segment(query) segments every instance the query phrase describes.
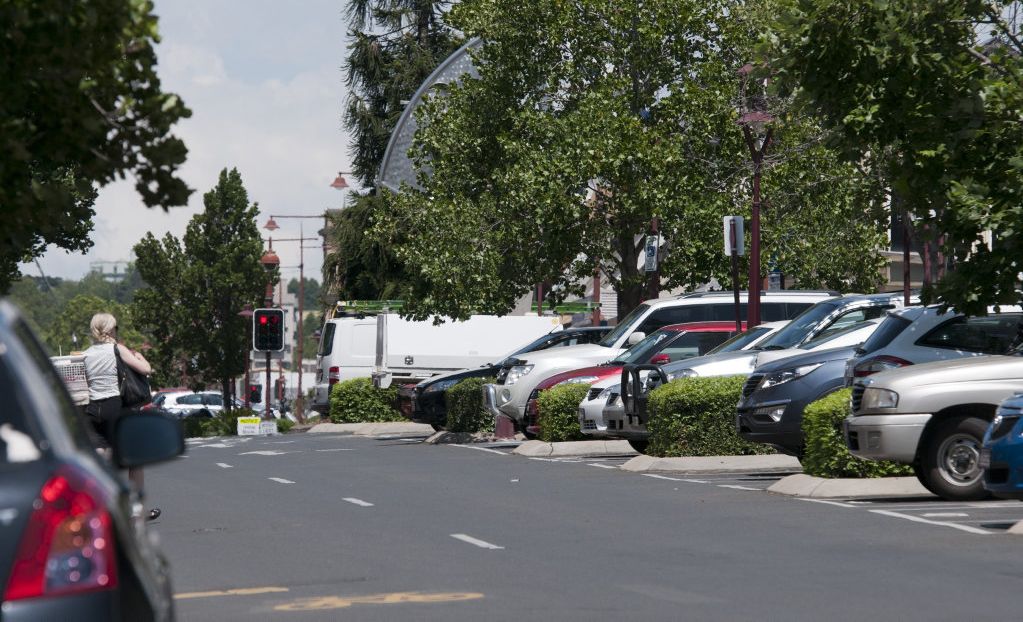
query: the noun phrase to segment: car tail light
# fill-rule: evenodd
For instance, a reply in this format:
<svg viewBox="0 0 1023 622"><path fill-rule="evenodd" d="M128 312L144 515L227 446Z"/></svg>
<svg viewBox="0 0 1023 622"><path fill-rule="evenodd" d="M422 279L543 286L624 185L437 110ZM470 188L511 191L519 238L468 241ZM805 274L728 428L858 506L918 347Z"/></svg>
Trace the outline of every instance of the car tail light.
<svg viewBox="0 0 1023 622"><path fill-rule="evenodd" d="M111 518L104 503L105 495L96 483L78 469L63 467L43 485L33 507L33 511L20 542L4 595L4 601L106 590L117 587L116 555Z"/></svg>
<svg viewBox="0 0 1023 622"><path fill-rule="evenodd" d="M654 356L650 359L650 364L661 365L666 364L671 362L670 355L661 353Z"/></svg>
<svg viewBox="0 0 1023 622"><path fill-rule="evenodd" d="M853 368L853 376L858 378L872 375L884 371L912 365L912 362L897 357L885 355L881 355L870 359L859 364Z"/></svg>
<svg viewBox="0 0 1023 622"><path fill-rule="evenodd" d="M328 386L331 387L335 384L340 381L340 368L337 366L331 366L328 371Z"/></svg>

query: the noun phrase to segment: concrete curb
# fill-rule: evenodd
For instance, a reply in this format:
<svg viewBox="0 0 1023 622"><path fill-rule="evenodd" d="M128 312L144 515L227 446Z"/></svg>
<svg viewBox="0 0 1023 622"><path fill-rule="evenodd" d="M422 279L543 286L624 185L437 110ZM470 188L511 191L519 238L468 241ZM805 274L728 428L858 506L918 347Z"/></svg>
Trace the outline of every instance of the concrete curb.
<svg viewBox="0 0 1023 622"><path fill-rule="evenodd" d="M613 456L632 455L636 454L627 441L620 440L604 441L582 441L549 443L533 440L523 443L513 450L513 454L528 457L570 457L593 456Z"/></svg>
<svg viewBox="0 0 1023 622"><path fill-rule="evenodd" d="M644 455L631 459L620 468L632 472L673 472L696 473L739 473L755 471L784 471L789 472L802 469L799 462L795 457L779 454L772 455L660 458Z"/></svg>
<svg viewBox="0 0 1023 622"><path fill-rule="evenodd" d="M472 433L459 433L444 431L437 431L423 442L427 444L469 444L480 441Z"/></svg>
<svg viewBox="0 0 1023 622"><path fill-rule="evenodd" d="M870 478L862 479L828 479L802 474L795 474L782 479L768 488L769 492L797 497L822 499L837 498L865 498L934 496L913 477Z"/></svg>
<svg viewBox="0 0 1023 622"><path fill-rule="evenodd" d="M428 425L408 422L385 422L381 423L348 423L344 424L326 423L317 424L307 431L311 434L321 433L344 434L359 436L397 435L409 434L414 435L431 435L435 432L432 427Z"/></svg>
<svg viewBox="0 0 1023 622"><path fill-rule="evenodd" d="M1007 530L1007 533L1013 535L1023 535L1023 521L1018 522Z"/></svg>

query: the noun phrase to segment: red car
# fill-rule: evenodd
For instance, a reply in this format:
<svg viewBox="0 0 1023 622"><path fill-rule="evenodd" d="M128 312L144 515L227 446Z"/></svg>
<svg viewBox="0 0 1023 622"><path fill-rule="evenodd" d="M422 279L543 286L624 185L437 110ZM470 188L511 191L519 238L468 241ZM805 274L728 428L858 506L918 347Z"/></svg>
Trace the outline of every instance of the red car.
<svg viewBox="0 0 1023 622"><path fill-rule="evenodd" d="M652 333L615 359L597 366L587 367L560 373L543 380L531 393L526 405L526 431L529 436L539 434L538 417L538 397L540 392L556 385L574 383L592 384L621 373L623 366L627 364L664 364L688 358L704 355L734 335L736 324L732 321L714 321L673 324L663 327Z"/></svg>

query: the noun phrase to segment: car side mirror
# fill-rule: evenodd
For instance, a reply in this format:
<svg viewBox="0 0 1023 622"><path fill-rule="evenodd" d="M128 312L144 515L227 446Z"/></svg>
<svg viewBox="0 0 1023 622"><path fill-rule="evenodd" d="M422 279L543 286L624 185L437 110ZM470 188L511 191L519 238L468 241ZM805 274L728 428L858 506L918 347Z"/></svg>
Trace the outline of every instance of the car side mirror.
<svg viewBox="0 0 1023 622"><path fill-rule="evenodd" d="M661 353L654 356L649 360L650 364L659 365L663 365L671 362L670 355Z"/></svg>
<svg viewBox="0 0 1023 622"><path fill-rule="evenodd" d="M154 414L131 413L120 417L116 420L112 437L113 461L120 468L131 468L163 462L174 458L184 453L185 447L183 430L180 421L175 417L160 413Z"/></svg>
<svg viewBox="0 0 1023 622"><path fill-rule="evenodd" d="M629 336L627 340L627 346L632 346L638 343L643 340L646 336L645 332L636 331Z"/></svg>

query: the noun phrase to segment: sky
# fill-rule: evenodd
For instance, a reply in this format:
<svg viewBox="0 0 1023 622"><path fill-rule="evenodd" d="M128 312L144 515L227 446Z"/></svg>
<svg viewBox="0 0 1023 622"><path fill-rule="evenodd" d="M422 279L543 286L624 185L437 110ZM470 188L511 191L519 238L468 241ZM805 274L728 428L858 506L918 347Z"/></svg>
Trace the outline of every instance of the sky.
<svg viewBox="0 0 1023 622"><path fill-rule="evenodd" d="M174 126L174 133L183 139L190 152L179 174L194 191L187 206L164 210L146 208L136 193L130 178L101 188L95 206L93 248L83 256L52 247L38 261L47 276L79 279L89 271L91 262L134 261L132 247L149 231L159 238L169 232L181 239L191 217L202 210L202 196L215 185L221 169L237 167L251 201L259 203L261 231L269 215L321 215L326 208L342 208L348 192L329 187L339 171L350 171L349 140L340 120L346 93L342 68L345 54L343 0L155 0L162 42L157 46L158 68L164 91L179 94L194 114ZM301 225L304 237L317 237L323 219L279 219L275 238L298 238ZM276 242L284 279L298 278L299 250L298 242ZM322 239L305 242L305 275L320 280ZM34 263L21 266L22 273L39 276ZM354 186L354 177L344 176Z"/></svg>

